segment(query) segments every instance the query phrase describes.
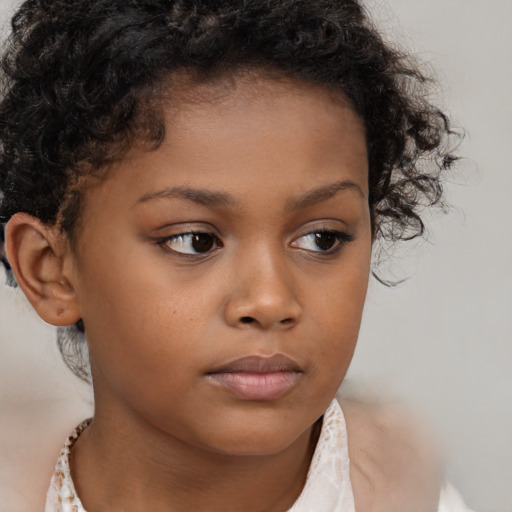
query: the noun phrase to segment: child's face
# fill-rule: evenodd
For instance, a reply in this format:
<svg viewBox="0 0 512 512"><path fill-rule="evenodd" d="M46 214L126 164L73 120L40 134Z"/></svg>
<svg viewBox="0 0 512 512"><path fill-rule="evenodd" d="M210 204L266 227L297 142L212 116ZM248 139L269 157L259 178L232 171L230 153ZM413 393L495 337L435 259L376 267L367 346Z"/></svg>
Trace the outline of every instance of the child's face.
<svg viewBox="0 0 512 512"><path fill-rule="evenodd" d="M175 107L167 111L167 137L159 150L148 152L133 150L101 183L86 190L72 278L89 341L98 416L105 412L123 422L144 423L194 446L231 454L265 454L282 450L310 428L327 407L346 373L356 342L368 280L371 244L367 180L367 158L363 126L355 114L340 100L319 89L299 83L238 80L236 88L202 101L187 101L174 93ZM208 91L206 86L199 91L189 90L188 99ZM221 83L210 90L224 90Z"/></svg>

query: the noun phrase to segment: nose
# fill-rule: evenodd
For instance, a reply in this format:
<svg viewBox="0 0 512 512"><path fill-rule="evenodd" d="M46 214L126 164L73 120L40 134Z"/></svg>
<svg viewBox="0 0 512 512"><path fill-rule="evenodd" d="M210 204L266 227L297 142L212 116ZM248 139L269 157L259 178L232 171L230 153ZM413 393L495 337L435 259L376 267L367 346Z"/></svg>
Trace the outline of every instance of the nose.
<svg viewBox="0 0 512 512"><path fill-rule="evenodd" d="M259 251L259 257L254 252L250 258L238 258L239 263L230 278L231 292L225 305L225 318L228 325L235 327L253 327L266 330L273 329L284 330L291 329L299 323L302 315L302 308L298 300L297 293L298 284L284 258Z"/></svg>

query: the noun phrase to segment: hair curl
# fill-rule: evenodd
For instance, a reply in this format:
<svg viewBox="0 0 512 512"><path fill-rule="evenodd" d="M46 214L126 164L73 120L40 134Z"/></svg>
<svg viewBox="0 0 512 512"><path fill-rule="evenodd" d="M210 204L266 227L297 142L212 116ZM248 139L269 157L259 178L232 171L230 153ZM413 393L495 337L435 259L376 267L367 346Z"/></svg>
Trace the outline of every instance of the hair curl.
<svg viewBox="0 0 512 512"><path fill-rule="evenodd" d="M26 0L12 19L12 31L1 61L0 144L0 222L7 222L16 212L26 212L50 224L57 224L71 236L80 212L80 179L121 158L131 145L142 142L158 147L166 132L156 97L160 95L166 80L183 72L191 73L201 82L220 74L255 69L279 71L283 76L318 84L347 97L365 125L369 164L369 203L375 240L404 241L423 235L425 227L420 214L424 207L442 203L442 175L455 161L448 118L427 100L430 81L409 57L383 41L358 0Z"/></svg>

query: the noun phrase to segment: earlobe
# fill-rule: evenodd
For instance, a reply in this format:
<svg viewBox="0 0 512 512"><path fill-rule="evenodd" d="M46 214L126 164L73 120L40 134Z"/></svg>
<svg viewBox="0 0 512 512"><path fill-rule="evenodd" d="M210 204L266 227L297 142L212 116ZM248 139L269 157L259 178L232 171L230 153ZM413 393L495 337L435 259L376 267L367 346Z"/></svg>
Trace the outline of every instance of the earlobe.
<svg viewBox="0 0 512 512"><path fill-rule="evenodd" d="M48 323L58 326L65 326L75 324L80 318L80 313L77 298L69 277L65 273L65 260L69 253L69 248L65 238L58 228L46 225L32 216L25 213L18 213L12 217L6 226L6 239L5 246L8 260L19 285L30 302L41 318Z"/></svg>

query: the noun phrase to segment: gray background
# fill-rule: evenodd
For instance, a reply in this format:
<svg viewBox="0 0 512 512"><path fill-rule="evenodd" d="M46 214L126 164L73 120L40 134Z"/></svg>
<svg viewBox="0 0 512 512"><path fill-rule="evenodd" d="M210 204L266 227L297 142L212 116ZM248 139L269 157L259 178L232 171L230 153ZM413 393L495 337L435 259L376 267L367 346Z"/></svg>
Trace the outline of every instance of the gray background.
<svg viewBox="0 0 512 512"><path fill-rule="evenodd" d="M361 394L405 400L424 414L437 432L446 458L448 475L472 508L484 512L512 512L512 274L510 267L512 252L512 171L512 0L380 0L366 3L383 28L385 36L411 49L436 70L441 86L438 98L457 123L468 131L460 150L466 157L446 190L453 209L449 215L430 220L430 241L397 253L388 272L412 277L396 289L387 289L375 282L371 283L360 340L347 382ZM65 435L91 409L90 392L66 371L56 351L53 329L39 322L19 294L0 285L0 512L30 511L29 499L18 482L32 481L32 492L43 492L56 454ZM0 18L5 21L15 2L0 0Z"/></svg>

